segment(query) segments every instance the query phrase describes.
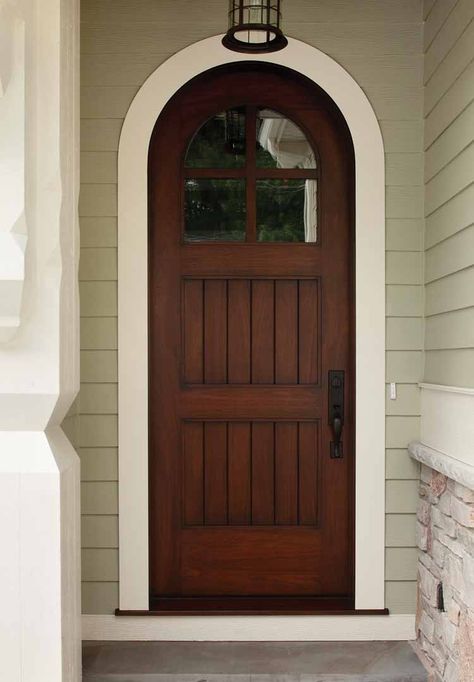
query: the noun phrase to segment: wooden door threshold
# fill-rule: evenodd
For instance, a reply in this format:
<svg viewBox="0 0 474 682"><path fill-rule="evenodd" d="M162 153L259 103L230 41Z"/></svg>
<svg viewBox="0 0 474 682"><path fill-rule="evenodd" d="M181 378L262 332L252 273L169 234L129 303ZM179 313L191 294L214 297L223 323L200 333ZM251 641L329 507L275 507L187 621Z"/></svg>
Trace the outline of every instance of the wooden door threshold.
<svg viewBox="0 0 474 682"><path fill-rule="evenodd" d="M242 615L376 615L388 615L388 609L371 610L355 609L353 598L343 597L326 598L314 597L250 597L216 598L211 597L189 598L151 598L149 610L124 610L118 609L114 612L116 616L134 616L213 615L217 616Z"/></svg>

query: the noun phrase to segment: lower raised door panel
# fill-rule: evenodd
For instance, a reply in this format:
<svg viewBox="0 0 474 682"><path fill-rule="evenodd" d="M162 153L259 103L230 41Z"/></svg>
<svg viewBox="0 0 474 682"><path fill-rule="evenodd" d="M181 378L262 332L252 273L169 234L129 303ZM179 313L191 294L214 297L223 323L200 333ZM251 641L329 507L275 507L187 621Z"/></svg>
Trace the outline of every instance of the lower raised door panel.
<svg viewBox="0 0 474 682"><path fill-rule="evenodd" d="M183 424L184 452L183 526L315 526L318 522L318 473L319 425L317 421L240 422L190 421Z"/></svg>

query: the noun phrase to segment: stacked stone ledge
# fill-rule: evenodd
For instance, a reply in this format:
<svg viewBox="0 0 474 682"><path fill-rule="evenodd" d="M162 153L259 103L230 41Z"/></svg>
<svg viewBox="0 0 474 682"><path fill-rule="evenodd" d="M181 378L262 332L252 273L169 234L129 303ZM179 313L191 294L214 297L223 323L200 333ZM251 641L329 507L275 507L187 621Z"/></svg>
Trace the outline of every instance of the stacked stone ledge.
<svg viewBox="0 0 474 682"><path fill-rule="evenodd" d="M433 679L449 682L474 682L474 491L423 465L421 474L420 497L417 518L417 538L419 550L419 570L417 616L417 633L418 643L433 669ZM443 588L444 610L440 610L438 590L440 583Z"/></svg>

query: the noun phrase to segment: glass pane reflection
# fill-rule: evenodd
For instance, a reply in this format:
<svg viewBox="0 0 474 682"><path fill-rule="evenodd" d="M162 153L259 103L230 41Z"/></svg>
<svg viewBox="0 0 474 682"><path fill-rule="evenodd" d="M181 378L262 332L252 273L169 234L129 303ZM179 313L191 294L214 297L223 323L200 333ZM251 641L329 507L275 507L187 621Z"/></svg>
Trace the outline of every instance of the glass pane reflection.
<svg viewBox="0 0 474 682"><path fill-rule="evenodd" d="M314 152L304 132L293 122L280 113L267 109L260 109L257 113L257 168L285 168L290 169L297 168L316 169L316 160Z"/></svg>
<svg viewBox="0 0 474 682"><path fill-rule="evenodd" d="M191 178L185 181L185 241L190 242L215 241L245 241L246 214L245 189L245 179L213 179Z"/></svg>
<svg viewBox="0 0 474 682"><path fill-rule="evenodd" d="M317 241L317 181L305 179L263 179L257 181L257 241L274 242L300 242L313 243Z"/></svg>
<svg viewBox="0 0 474 682"><path fill-rule="evenodd" d="M224 112L218 113L201 126L189 145L185 162L186 167L197 168L235 168L242 167L245 163L245 108L235 108Z"/></svg>

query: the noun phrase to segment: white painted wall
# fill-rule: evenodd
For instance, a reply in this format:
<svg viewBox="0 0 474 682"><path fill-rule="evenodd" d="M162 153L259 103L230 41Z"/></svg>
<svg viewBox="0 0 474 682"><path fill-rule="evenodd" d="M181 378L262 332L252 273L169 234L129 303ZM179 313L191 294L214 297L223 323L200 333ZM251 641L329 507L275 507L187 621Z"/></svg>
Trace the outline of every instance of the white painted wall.
<svg viewBox="0 0 474 682"><path fill-rule="evenodd" d="M3 542L0 557L0 679L10 682L80 682L79 537L79 459L59 426L78 389L78 310L77 271L78 249L77 212L78 182L78 74L79 1L75 0L2 0L0 17L13 16L15 20L2 23L3 35L9 38L0 48L0 75L7 97L12 83L24 83L24 97L16 103L20 124L23 116L26 130L22 143L15 118L0 116L3 136L11 133L19 156L0 154L1 171L8 174L12 196L24 216L28 230L23 293L20 310L18 288L3 288L2 274L8 270L11 251L0 247L0 328L2 309L16 310L15 318L0 339L0 536ZM11 45L17 45L18 26L22 26L25 34L23 60L11 60ZM20 155L24 163L24 173L17 172Z"/></svg>

